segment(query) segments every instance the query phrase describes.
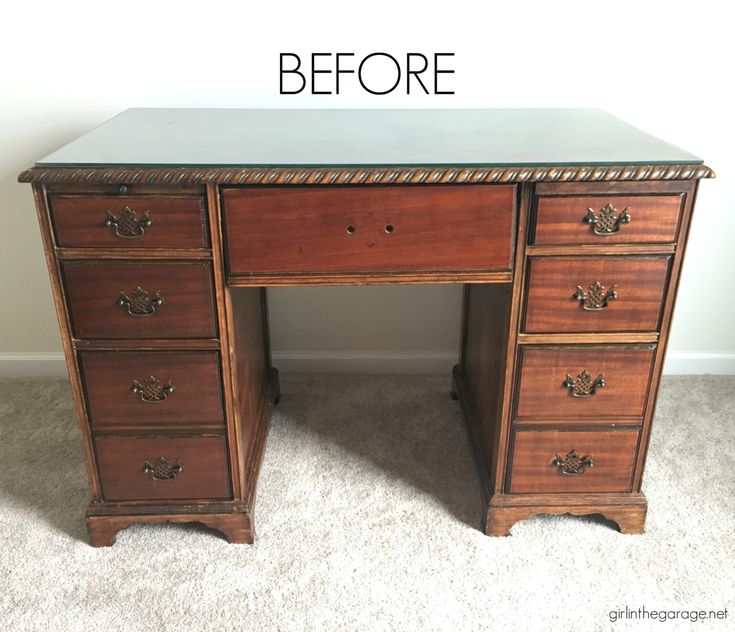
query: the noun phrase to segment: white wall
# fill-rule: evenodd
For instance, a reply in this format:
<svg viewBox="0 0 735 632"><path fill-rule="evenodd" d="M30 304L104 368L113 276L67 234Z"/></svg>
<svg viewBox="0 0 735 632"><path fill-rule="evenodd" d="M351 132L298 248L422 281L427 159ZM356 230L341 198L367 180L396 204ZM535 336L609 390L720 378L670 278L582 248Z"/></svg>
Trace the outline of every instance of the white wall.
<svg viewBox="0 0 735 632"><path fill-rule="evenodd" d="M735 329L731 324L735 301L730 284L734 265L735 201L732 66L735 52L727 3L718 1L680 2L483 2L257 3L235 2L86 2L71 0L64 2L13 3L5 7L0 34L0 197L2 225L0 232L0 373L59 370L60 344L29 186L15 183L17 173L38 158L129 106L313 107L601 107L639 127L705 158L718 174L717 180L702 182L670 345L670 372L735 372ZM284 289L271 292L273 347L282 365L304 368L303 358L320 360L320 367L374 370L443 369L457 351L459 290L455 287L400 287ZM373 96L347 89L342 96L278 96L278 52L313 52L456 52L455 96Z"/></svg>

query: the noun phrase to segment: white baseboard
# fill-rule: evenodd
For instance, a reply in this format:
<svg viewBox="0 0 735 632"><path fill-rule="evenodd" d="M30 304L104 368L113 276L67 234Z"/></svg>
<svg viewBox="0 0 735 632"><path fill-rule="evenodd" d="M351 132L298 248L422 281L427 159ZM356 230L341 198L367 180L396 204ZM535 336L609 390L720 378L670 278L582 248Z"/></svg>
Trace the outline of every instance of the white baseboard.
<svg viewBox="0 0 735 632"><path fill-rule="evenodd" d="M333 373L446 375L457 361L457 354L442 352L309 352L278 351L273 353L273 364L285 373ZM13 353L1 352L0 357L0 377L66 377L67 373L63 353ZM669 352L664 367L664 373L670 375L695 375L700 374L735 375L735 354L725 354L686 352Z"/></svg>
<svg viewBox="0 0 735 632"><path fill-rule="evenodd" d="M62 352L50 353L26 353L0 352L0 377L68 377L64 356Z"/></svg>
<svg viewBox="0 0 735 632"><path fill-rule="evenodd" d="M706 374L719 375L735 375L735 353L721 353L669 352L666 357L663 372L667 375L702 375Z"/></svg>
<svg viewBox="0 0 735 632"><path fill-rule="evenodd" d="M449 375L453 365L458 362L458 354L443 352L339 352L335 351L321 352L307 352L277 351L272 353L272 362L282 373L343 373L366 374L403 374L426 375Z"/></svg>

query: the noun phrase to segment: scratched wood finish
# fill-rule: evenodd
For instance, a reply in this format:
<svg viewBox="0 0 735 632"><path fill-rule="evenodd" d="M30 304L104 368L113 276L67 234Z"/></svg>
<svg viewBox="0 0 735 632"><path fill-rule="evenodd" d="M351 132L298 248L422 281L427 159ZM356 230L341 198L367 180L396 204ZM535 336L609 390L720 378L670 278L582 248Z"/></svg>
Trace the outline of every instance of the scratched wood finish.
<svg viewBox="0 0 735 632"><path fill-rule="evenodd" d="M174 195L164 197L113 195L108 196L90 195L52 195L50 199L50 207L57 247L64 247L144 248L163 247L185 247L202 248L209 245L206 227L204 198L200 196L181 197ZM132 210L140 221L147 212L152 225L144 228L141 235L134 237L124 237L116 234L115 228L105 225L108 211L117 219L125 208Z"/></svg>
<svg viewBox="0 0 735 632"><path fill-rule="evenodd" d="M184 263L156 262L64 262L62 266L75 337L91 339L134 338L212 338L217 336L213 299L212 267L210 262ZM139 286L151 295L159 291L164 302L153 314L142 316L130 315L125 307L117 303L121 291L129 295Z"/></svg>
<svg viewBox="0 0 735 632"><path fill-rule="evenodd" d="M105 501L207 499L222 499L230 497L229 475L224 436L174 437L150 437L98 436L95 440L103 497ZM182 471L171 480L155 480L144 469L146 461L152 463L162 456L172 463L181 462Z"/></svg>
<svg viewBox="0 0 735 632"><path fill-rule="evenodd" d="M524 324L524 333L593 332L597 333L655 331L659 329L664 295L667 285L670 257L623 257L608 256L604 257L530 257L530 268ZM597 281L609 290L614 285L618 298L608 301L606 308L589 312L582 307L582 302L574 297L578 285L586 294Z"/></svg>
<svg viewBox="0 0 735 632"><path fill-rule="evenodd" d="M501 166L487 169L447 167L376 167L204 169L183 165L181 169L94 167L86 169L35 169L22 174L21 180L32 180L80 424L94 499L86 515L93 545L111 544L116 531L134 522L200 521L226 532L231 541L253 541L253 498L268 427L269 403L278 396L277 374L269 365L264 296L258 318L259 289L240 294L240 286L349 283L437 282L492 283L494 287L474 286L463 338L461 366L454 370L455 386L476 449L487 497L486 533L505 535L513 523L536 513L602 514L618 522L623 532L642 532L647 505L640 484L674 299L698 178L714 175L704 165L631 165L568 167ZM485 192L498 185L514 188L508 233L516 246L508 248L503 268L451 268L445 260L431 267L400 268L405 253L398 250L387 268L355 269L347 256L348 269L326 270L331 253L317 252L316 269L298 270L289 265L272 273L227 274L221 229L227 217L220 201L221 187L301 194L339 189L348 201L359 191L388 189L410 197L412 190L427 189L429 202L438 192L459 190L483 183ZM96 452L92 440L211 439L223 426L196 425L97 426L88 418L81 352L103 353L216 351L220 349L227 438L218 436L233 471L224 475L228 496L145 500L139 493L126 502L100 498ZM71 329L71 307L65 286L64 266L110 262L167 266L185 262L209 262L215 283L208 300L216 306L216 327L207 336L175 337L164 331L152 336L121 335L107 320L104 335L79 338ZM671 259L658 327L650 330L621 330L613 328L523 330L530 264L541 258L634 256ZM525 353L538 349L631 349L657 343L648 373L650 379L639 414L545 415L550 406L538 402L537 414L516 416L523 388ZM640 445L633 448L635 463L627 491L593 492L578 491L514 492L508 478L514 463L514 432L549 431L612 432L611 425L640 426ZM194 242L178 245L172 240L150 247L156 221L143 239L123 244L66 242L46 204L46 192L55 197L102 199L207 197L208 226ZM597 236L582 220L587 202L604 203L627 206L632 220L610 236ZM451 236L453 213L431 211L440 227L427 242L427 259L452 254L457 261L464 255ZM588 406L614 386L606 374L607 384L594 397L577 403ZM483 224L488 234L507 228L502 222ZM572 401L559 382L553 391ZM562 328L571 320L562 314L557 321ZM95 211L72 221L90 220ZM372 214L382 221L380 205ZM378 241L368 251L386 244Z"/></svg>
<svg viewBox="0 0 735 632"><path fill-rule="evenodd" d="M516 430L513 435L512 460L509 489L511 493L623 492L629 492L639 434L637 429L575 431L557 430ZM594 466L585 468L581 474L573 475L562 474L559 467L552 463L557 455L564 459L573 449L582 457L590 457Z"/></svg>
<svg viewBox="0 0 735 632"><path fill-rule="evenodd" d="M565 420L569 418L603 416L613 417L624 416L639 418L643 415L651 373L654 351L652 347L604 346L557 346L539 347L522 347L520 354L520 374L517 399L516 418L528 417ZM596 389L594 395L584 398L570 396L569 391L564 385L566 374L574 378L586 370L595 378L604 374L605 386Z"/></svg>
<svg viewBox="0 0 735 632"><path fill-rule="evenodd" d="M606 245L626 243L673 243L676 239L684 198L682 193L673 193L669 195L639 195L551 196L537 197L534 221L531 230L530 243L537 245ZM609 204L613 206L617 217L626 209L630 217L630 223L620 224L617 231L600 235L595 233L592 225L584 221L589 208L599 217L603 208Z"/></svg>
<svg viewBox="0 0 735 632"><path fill-rule="evenodd" d="M222 425L224 421L219 356L217 351L176 352L153 351L103 351L86 351L79 353L92 428L151 427L163 426L172 428L201 425ZM130 391L134 380L142 384L148 376L153 376L163 384L170 382L175 389L161 402L142 402L140 395Z"/></svg>
<svg viewBox="0 0 735 632"><path fill-rule="evenodd" d="M223 192L224 214L229 274L233 276L255 274L405 270L510 270L515 188L512 184L498 186L322 188L265 188L255 187L225 188Z"/></svg>

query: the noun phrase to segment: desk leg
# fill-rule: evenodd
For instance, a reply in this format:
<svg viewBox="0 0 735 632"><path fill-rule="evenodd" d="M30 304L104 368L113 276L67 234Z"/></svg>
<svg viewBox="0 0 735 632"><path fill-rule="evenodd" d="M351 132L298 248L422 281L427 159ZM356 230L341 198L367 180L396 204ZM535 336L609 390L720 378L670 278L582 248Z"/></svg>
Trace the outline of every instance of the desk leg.
<svg viewBox="0 0 735 632"><path fill-rule="evenodd" d="M566 514L577 516L600 515L616 524L622 534L642 534L644 530L647 508L647 501L643 493L632 494L593 494L521 495L512 496L496 495L489 501L485 526L485 534L493 536L503 536L510 535L510 529L515 523L539 514L559 515Z"/></svg>
<svg viewBox="0 0 735 632"><path fill-rule="evenodd" d="M157 524L166 522L175 523L185 523L198 522L223 534L228 543L252 544L254 537L254 530L252 518L249 514L234 506L232 511L217 513L211 513L210 509L205 508L205 512L201 513L190 512L165 515L165 511L170 511L171 507L161 507L156 515L127 514L115 515L92 515L88 512L86 521L91 545L95 547L105 547L114 545L117 533L136 523Z"/></svg>

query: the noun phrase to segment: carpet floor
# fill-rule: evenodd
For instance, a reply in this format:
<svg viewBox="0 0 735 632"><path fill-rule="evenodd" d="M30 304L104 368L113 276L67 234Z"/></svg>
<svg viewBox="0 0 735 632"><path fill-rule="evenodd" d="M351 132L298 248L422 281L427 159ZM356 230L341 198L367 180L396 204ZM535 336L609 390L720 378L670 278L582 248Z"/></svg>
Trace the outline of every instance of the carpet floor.
<svg viewBox="0 0 735 632"><path fill-rule="evenodd" d="M79 437L65 380L1 380L0 391L0 628L4 630L129 630L136 631L243 630L356 630L585 630L733 630L733 612L724 620L703 622L610 621L614 610L719 610L735 606L735 377L664 378L643 488L649 499L647 530L643 536L621 535L599 517L538 516L517 524L508 538L488 538L479 531L482 509L478 480L458 406L448 395L449 379L435 377L295 376L282 376L283 399L275 411L260 480L256 510L257 537L254 545L228 545L218 534L199 525L134 526L120 533L112 548L94 549L87 544L83 515L88 498Z"/></svg>

